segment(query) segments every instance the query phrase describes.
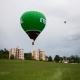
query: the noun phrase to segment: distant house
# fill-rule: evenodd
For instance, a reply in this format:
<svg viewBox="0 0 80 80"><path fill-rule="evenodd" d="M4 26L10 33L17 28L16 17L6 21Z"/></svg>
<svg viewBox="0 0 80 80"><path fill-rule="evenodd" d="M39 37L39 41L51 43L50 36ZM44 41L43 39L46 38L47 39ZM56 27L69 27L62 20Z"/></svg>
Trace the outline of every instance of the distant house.
<svg viewBox="0 0 80 80"><path fill-rule="evenodd" d="M69 60L64 60L61 62L65 63L69 63Z"/></svg>
<svg viewBox="0 0 80 80"><path fill-rule="evenodd" d="M14 59L22 59L23 61L24 57L24 49L15 48L11 48L9 52L9 60L12 54L13 56L14 54Z"/></svg>
<svg viewBox="0 0 80 80"><path fill-rule="evenodd" d="M46 60L45 51L41 51L40 49L36 50L35 50L31 52L32 54L32 58L36 60Z"/></svg>

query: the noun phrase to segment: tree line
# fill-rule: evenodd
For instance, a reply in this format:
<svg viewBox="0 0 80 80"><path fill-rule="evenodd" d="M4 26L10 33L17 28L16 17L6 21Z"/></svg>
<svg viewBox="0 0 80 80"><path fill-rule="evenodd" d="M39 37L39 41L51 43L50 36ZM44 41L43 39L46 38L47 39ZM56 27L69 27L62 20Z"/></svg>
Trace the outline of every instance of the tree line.
<svg viewBox="0 0 80 80"><path fill-rule="evenodd" d="M3 49L1 49L0 52L0 59L9 59L9 51L5 48Z"/></svg>
<svg viewBox="0 0 80 80"><path fill-rule="evenodd" d="M58 63L61 62L68 61L70 63L80 63L80 57L77 55L72 55L69 57L65 57L67 56L60 57L59 55L55 55L54 59L53 60L51 56L48 57L48 61L52 62L53 61Z"/></svg>
<svg viewBox="0 0 80 80"><path fill-rule="evenodd" d="M72 55L69 57L65 57L67 56L60 57L59 55L55 55L54 59L52 59L52 56L48 56L50 57L46 56L48 62L58 62L56 63L62 62L66 60L68 60L69 63L80 63L80 57L77 55ZM8 51L5 47L4 49L1 49L0 52L0 59L9 59L9 49ZM24 59L27 60L33 60L31 53L30 52L28 53L24 53ZM14 56L11 56L11 59L14 59Z"/></svg>
<svg viewBox="0 0 80 80"><path fill-rule="evenodd" d="M70 63L80 63L80 57L77 55L72 55L69 57L65 57L67 56L60 57L59 55L55 55L54 59L52 59L52 56L48 56L50 57L46 56L46 57L48 60L46 61L51 62L55 62L59 63L60 61L60 63L64 61L68 61ZM24 59L27 60L33 60L33 57L32 59L31 53L24 53Z"/></svg>

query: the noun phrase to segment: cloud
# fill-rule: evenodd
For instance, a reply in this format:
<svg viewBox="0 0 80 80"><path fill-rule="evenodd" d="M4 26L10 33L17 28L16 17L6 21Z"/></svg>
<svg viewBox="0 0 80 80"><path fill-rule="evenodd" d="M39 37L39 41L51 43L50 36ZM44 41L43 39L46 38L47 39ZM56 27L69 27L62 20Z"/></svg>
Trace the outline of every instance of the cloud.
<svg viewBox="0 0 80 80"><path fill-rule="evenodd" d="M69 41L75 41L80 40L80 34L72 34L74 35L70 35L66 37L66 40Z"/></svg>
<svg viewBox="0 0 80 80"><path fill-rule="evenodd" d="M51 55L55 56L56 54L63 55L67 55L67 56L72 54L76 54L80 55L79 53L80 51L80 25L80 9L79 11L80 4L80 0L0 0L0 49L5 48L9 49L13 47L19 46L19 47L24 49L25 52L31 51L35 49L35 50L39 48L40 49L45 50L47 55ZM47 19L47 23L45 28L42 32L38 37L35 42L35 44L36 45L32 46L32 41L26 34L22 29L20 23L20 18L23 13L29 10L36 10L41 12L45 15ZM67 23L65 25L64 23L65 19Z"/></svg>

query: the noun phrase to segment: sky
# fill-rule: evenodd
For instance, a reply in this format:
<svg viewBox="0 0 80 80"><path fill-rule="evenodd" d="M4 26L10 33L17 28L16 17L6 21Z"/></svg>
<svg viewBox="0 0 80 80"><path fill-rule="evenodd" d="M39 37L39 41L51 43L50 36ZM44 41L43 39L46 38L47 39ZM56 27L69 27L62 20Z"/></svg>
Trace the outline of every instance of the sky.
<svg viewBox="0 0 80 80"><path fill-rule="evenodd" d="M64 56L79 55L80 57L80 8L80 0L0 0L0 49L4 49L5 48L9 50L11 49L9 48L14 48L18 47L24 49L24 51L25 53L30 52L34 50L41 49L43 51L45 51L47 56L51 56L54 57L56 55ZM32 42L32 41L28 36L23 30L21 27L20 22L20 18L23 13L30 10L34 11L38 11L43 13L46 17L47 20L45 28L37 38L33 47ZM66 21L66 24L63 22Z"/></svg>

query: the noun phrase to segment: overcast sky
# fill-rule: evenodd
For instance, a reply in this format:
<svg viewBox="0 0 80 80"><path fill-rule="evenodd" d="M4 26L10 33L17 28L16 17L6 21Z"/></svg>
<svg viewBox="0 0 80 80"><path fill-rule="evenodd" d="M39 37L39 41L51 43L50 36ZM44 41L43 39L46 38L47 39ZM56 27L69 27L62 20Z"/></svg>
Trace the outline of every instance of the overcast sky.
<svg viewBox="0 0 80 80"><path fill-rule="evenodd" d="M80 8L80 0L0 0L0 49L4 49L5 48L9 50L11 48L16 48L17 46L24 49L24 52L31 52L29 51L40 49L46 52L46 55L50 56L50 55L54 57L55 55L66 56L75 55L79 55L80 57ZM32 41L28 36L23 30L21 27L20 22L20 18L23 13L31 10L39 11L41 12L46 16L47 22L45 29L42 32L38 37L35 42L35 44L36 45L32 46ZM68 22L65 25L64 21Z"/></svg>

